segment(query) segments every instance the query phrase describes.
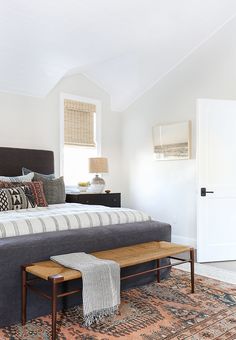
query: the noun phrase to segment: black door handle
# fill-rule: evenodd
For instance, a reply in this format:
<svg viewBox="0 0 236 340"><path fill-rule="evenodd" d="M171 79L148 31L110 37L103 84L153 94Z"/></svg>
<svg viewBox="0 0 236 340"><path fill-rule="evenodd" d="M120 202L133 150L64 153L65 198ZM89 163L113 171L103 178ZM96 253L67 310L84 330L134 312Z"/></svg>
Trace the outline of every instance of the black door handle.
<svg viewBox="0 0 236 340"><path fill-rule="evenodd" d="M214 191L207 191L206 188L201 188L201 196L206 196L206 194L211 193L212 193L213 195Z"/></svg>

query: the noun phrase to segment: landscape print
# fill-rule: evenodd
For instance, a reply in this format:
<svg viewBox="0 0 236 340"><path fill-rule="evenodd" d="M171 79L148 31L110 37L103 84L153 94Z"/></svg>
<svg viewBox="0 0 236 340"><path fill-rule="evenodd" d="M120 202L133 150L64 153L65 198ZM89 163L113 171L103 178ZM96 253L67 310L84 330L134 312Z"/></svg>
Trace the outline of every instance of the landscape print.
<svg viewBox="0 0 236 340"><path fill-rule="evenodd" d="M190 121L186 121L184 122L180 122L167 124L157 125L153 127L153 137L154 151L155 159L160 160L179 160L190 159Z"/></svg>

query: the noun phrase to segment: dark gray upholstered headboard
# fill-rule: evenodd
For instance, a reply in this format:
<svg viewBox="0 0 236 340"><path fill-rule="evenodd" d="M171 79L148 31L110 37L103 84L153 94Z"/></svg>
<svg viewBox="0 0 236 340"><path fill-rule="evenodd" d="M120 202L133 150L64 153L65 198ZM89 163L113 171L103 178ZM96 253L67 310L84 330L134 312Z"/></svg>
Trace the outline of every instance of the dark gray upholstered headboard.
<svg viewBox="0 0 236 340"><path fill-rule="evenodd" d="M0 147L0 176L17 176L22 174L22 167L25 167L37 172L41 173L46 174L54 173L54 156L53 151L40 150L28 149L12 148L4 147Z"/></svg>

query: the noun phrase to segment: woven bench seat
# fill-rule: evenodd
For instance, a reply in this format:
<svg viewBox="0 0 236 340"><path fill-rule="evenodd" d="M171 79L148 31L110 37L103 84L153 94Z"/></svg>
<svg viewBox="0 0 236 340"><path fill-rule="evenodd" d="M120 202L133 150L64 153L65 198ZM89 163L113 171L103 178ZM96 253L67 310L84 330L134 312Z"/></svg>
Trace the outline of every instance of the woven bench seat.
<svg viewBox="0 0 236 340"><path fill-rule="evenodd" d="M136 245L109 250L91 253L96 257L102 259L113 260L119 263L120 267L123 268L147 262L154 260L161 259L170 256L179 254L190 250L189 247L163 241L161 242L149 242ZM26 267L26 271L42 279L47 280L50 276L59 275L63 277L65 281L81 278L81 273L78 271L63 267L63 266L52 261L41 261L43 262L38 262Z"/></svg>

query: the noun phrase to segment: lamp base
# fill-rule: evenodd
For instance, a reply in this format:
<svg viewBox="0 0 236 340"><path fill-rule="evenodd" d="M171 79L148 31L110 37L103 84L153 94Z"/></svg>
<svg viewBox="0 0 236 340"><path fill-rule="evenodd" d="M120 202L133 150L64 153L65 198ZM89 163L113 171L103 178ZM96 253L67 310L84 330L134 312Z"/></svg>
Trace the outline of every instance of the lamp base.
<svg viewBox="0 0 236 340"><path fill-rule="evenodd" d="M96 175L92 180L90 188L90 192L95 193L102 193L105 187L105 182L103 178L99 177L99 175Z"/></svg>

